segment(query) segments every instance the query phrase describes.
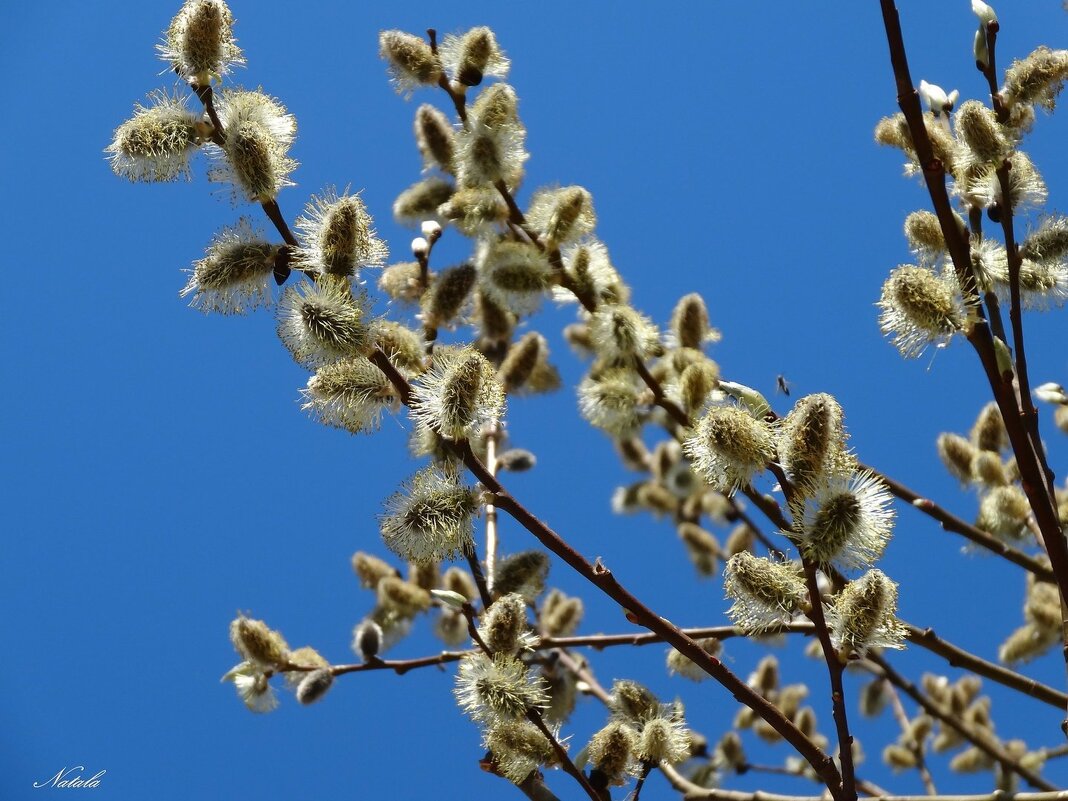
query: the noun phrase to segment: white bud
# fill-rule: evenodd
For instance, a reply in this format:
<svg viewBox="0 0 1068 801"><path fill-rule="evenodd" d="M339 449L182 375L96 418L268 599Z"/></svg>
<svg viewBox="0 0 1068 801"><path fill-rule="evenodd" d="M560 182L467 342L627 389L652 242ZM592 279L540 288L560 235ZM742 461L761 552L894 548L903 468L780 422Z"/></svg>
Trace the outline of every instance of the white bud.
<svg viewBox="0 0 1068 801"><path fill-rule="evenodd" d="M1046 403L1064 405L1068 405L1068 395L1064 387L1054 382L1049 382L1036 387L1033 392L1036 398L1041 401Z"/></svg>
<svg viewBox="0 0 1068 801"><path fill-rule="evenodd" d="M997 17L993 8L989 5L981 0L972 0L971 7L973 12L985 26L993 23L997 23Z"/></svg>
<svg viewBox="0 0 1068 801"><path fill-rule="evenodd" d="M442 230L442 226L436 221L432 220L428 220L421 223L421 231L424 237L428 242L433 243L440 237Z"/></svg>
<svg viewBox="0 0 1068 801"><path fill-rule="evenodd" d="M429 253L430 246L427 240L422 237L417 237L412 240L411 247L413 255L417 258L425 258Z"/></svg>
<svg viewBox="0 0 1068 801"><path fill-rule="evenodd" d="M993 341L997 367L1000 375L1014 375L1015 373L1013 360L1011 351L1004 341L997 337L993 337Z"/></svg>
<svg viewBox="0 0 1068 801"><path fill-rule="evenodd" d="M433 589L429 592L434 598L445 605L455 609L462 609L468 600L460 593L448 590Z"/></svg>
<svg viewBox="0 0 1068 801"><path fill-rule="evenodd" d="M955 90L952 96L953 100L941 87L921 80L919 87L919 93L921 98L936 117L940 116L944 112L951 110L958 93Z"/></svg>
<svg viewBox="0 0 1068 801"><path fill-rule="evenodd" d="M988 65L989 61L989 54L987 38L985 27L981 24L976 32L973 45L973 54L976 62L985 69Z"/></svg>
<svg viewBox="0 0 1068 801"><path fill-rule="evenodd" d="M720 381L718 387L730 396L740 401L755 419L761 419L770 412L771 408L765 397L757 391L747 386L727 381Z"/></svg>

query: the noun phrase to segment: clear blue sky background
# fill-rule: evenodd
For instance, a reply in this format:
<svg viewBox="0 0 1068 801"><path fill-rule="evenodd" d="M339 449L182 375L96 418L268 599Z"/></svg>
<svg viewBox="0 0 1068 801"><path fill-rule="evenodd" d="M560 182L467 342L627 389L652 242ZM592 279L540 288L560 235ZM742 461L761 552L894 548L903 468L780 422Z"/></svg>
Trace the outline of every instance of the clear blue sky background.
<svg viewBox="0 0 1068 801"><path fill-rule="evenodd" d="M322 704L302 709L288 696L271 716L251 716L219 678L236 660L225 633L236 610L246 610L337 661L350 661L349 632L373 602L352 577L348 559L355 549L381 551L375 518L381 503L411 471L404 420L387 420L377 437L357 438L318 426L299 411L296 391L307 379L279 345L269 312L246 318L203 317L178 299L183 273L218 229L259 208L233 208L203 179L161 186L132 185L112 176L101 152L136 100L168 81L152 50L177 3L3 4L4 47L0 51L5 258L11 298L3 314L3 557L0 561L0 629L6 652L0 719L0 798L42 798L30 785L69 765L108 770L97 799L520 797L501 780L478 772L478 732L453 707L450 672L346 676ZM796 395L827 390L842 401L858 455L972 519L976 500L944 475L933 450L938 431L966 431L987 396L976 361L966 345L907 363L879 335L873 304L889 268L909 259L900 227L906 212L926 206L920 185L901 178L901 158L872 144L873 123L896 107L877 3L582 3L504 4L235 2L239 38L249 62L235 80L279 96L299 119L296 182L279 200L293 220L310 194L332 184L359 187L399 260L412 234L390 220L392 198L420 175L410 118L424 94L407 104L392 92L376 52L380 28L457 30L489 23L510 55L532 154L525 191L547 183L584 184L594 194L603 237L643 311L663 323L682 293L701 291L725 340L712 351L727 375L771 394L779 372L790 378ZM670 525L609 514L610 493L627 480L607 439L578 420L574 392L583 366L558 338L571 307L531 323L550 337L566 388L550 399L514 401L509 418L515 444L537 450L539 468L510 480L515 492L589 557L599 556L652 607L685 626L723 622L720 582L697 582ZM1022 575L993 559L960 555L961 542L905 508L883 568L902 583L902 614L988 656L1021 618ZM913 75L982 98L983 84L971 61L972 17L967 2L902 2ZM737 707L718 687L668 679L658 647L595 656L600 678L639 677L667 698L683 694L694 726L714 738L727 726ZM1065 46L1068 18L1058 1L999 2L1001 62L1042 43ZM1064 315L1029 317L1032 377L1068 383ZM1000 735L1056 744L1057 710L994 693ZM1028 146L1050 183L1053 208L1066 206L1065 120L1042 117ZM832 729L820 665L799 661L796 641L781 652L793 680L811 680L822 729ZM878 761L885 739L858 725L869 754L861 773L897 791L919 791L914 775L893 779ZM586 632L629 630L618 609L590 594ZM603 720L603 710L588 700L569 728L576 750ZM986 778L950 778L940 757L933 767L942 789L988 790ZM437 650L423 623L392 655L417 656ZM748 674L761 652L733 642L726 653L737 673ZM1051 656L1027 670L1061 687L1065 669ZM1044 410L1043 428L1062 472L1068 450ZM943 667L923 653L896 658L913 675ZM507 552L531 546L532 538L507 521L503 533ZM558 564L550 581L573 594L586 589ZM653 777L642 798L672 798L662 778ZM769 786L808 794L815 786L787 779ZM552 778L561 794L578 797L564 776ZM465 253L447 239L444 257L459 260ZM728 786L756 787L750 776Z"/></svg>

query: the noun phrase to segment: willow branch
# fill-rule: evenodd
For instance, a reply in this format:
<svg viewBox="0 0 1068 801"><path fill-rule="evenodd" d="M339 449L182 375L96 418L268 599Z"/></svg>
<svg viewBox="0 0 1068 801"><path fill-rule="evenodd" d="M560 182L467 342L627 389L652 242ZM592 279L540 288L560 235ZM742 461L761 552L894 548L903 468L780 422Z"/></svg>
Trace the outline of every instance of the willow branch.
<svg viewBox="0 0 1068 801"><path fill-rule="evenodd" d="M945 658L951 666L965 669L1055 707L1063 709L1068 705L1068 694L1054 689L1035 680L983 659L937 636L932 628L925 629L902 621L908 633L909 641Z"/></svg>
<svg viewBox="0 0 1068 801"><path fill-rule="evenodd" d="M432 666L441 666L445 664L458 661L476 652L472 650L465 651L444 651L436 655L404 660L385 660L377 658L373 658L364 663L335 665L328 667L334 677L347 674L380 670L391 670L398 675L402 675L414 669ZM276 672L309 672L321 669L322 665L310 665L288 664Z"/></svg>
<svg viewBox="0 0 1068 801"><path fill-rule="evenodd" d="M986 733L978 731L948 710L933 701L910 681L901 675L880 654L868 653L867 660L877 665L884 677L918 704L932 717L940 721L943 725L953 729L1005 769L1017 774L1033 787L1041 790L1056 791L1056 787L1031 770L1023 766Z"/></svg>
<svg viewBox="0 0 1068 801"><path fill-rule="evenodd" d="M969 310L969 322L964 334L978 354L1004 422L1021 473L1021 484L1032 509L1062 597L1068 601L1068 551L1053 502L1047 489L1049 471L1042 458L1040 444L1032 438L1032 428L1025 424L1013 384L999 370L990 328L979 314L979 300L975 290L977 283L973 274L968 240L956 223L947 190L945 166L934 155L925 125L918 95L913 87L898 14L893 0L879 0L896 84L898 102L907 122L918 161Z"/></svg>
<svg viewBox="0 0 1068 801"><path fill-rule="evenodd" d="M692 801L706 800L711 801L826 801L823 796L805 796L778 794L759 791L749 792L700 787L684 777L673 767L661 762L660 770L672 787L684 794L682 798ZM1068 791L1060 791L1021 793L1008 793L1001 790L985 794L951 794L934 796L924 795L874 795L869 801L1068 801Z"/></svg>
<svg viewBox="0 0 1068 801"><path fill-rule="evenodd" d="M591 647L597 650L618 645L639 646L664 642L664 637L655 633L640 633L636 634L604 634L553 638L549 637L541 638L535 649L558 647ZM748 636L744 629L733 626L717 626L711 627L681 629L686 635L696 639L711 639L724 640L736 637ZM799 622L780 625L769 629L765 634L769 636L790 633L812 634L815 630L811 622Z"/></svg>
<svg viewBox="0 0 1068 801"><path fill-rule="evenodd" d="M920 495L913 490L870 466L859 464L859 468L870 472L879 478L895 496L937 521L945 531L960 534L970 541L991 552L1000 556L1032 573L1040 580L1050 582L1055 581L1053 571L1035 558L1006 544L997 538L956 516L933 501Z"/></svg>

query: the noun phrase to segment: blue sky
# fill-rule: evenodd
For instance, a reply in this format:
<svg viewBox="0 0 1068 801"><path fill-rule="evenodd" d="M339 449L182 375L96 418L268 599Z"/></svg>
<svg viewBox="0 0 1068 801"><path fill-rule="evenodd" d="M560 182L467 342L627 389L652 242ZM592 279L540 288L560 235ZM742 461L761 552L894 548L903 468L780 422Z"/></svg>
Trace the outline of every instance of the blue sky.
<svg viewBox="0 0 1068 801"><path fill-rule="evenodd" d="M260 209L232 205L196 172L192 183L132 185L113 176L102 156L112 131L150 90L169 84L153 48L177 4L4 4L2 196L13 301L1 317L8 412L3 418L4 557L0 562L0 624L9 660L0 706L0 797L39 798L31 785L72 764L108 772L94 798L416 798L449 787L445 797L519 797L501 780L478 772L478 732L454 708L449 672L345 676L322 704L302 709L289 696L271 716L251 716L218 678L236 661L225 632L240 609L282 630L293 645L313 644L335 662L350 661L349 632L373 602L352 577L348 558L357 548L381 552L375 517L383 501L415 468L405 453L407 422L388 419L375 437L352 437L310 422L296 402L307 376L279 346L269 312L245 318L204 317L177 298L187 268L218 229ZM392 92L377 53L378 30L457 30L488 23L510 55L531 155L523 198L539 185L580 183L591 190L600 219L598 231L645 313L664 323L681 294L700 291L725 339L711 351L728 377L773 394L777 374L787 375L796 395L826 391L840 399L859 456L972 520L977 501L943 473L933 450L938 431L966 431L988 396L975 357L963 344L908 363L879 335L874 304L888 269L910 258L900 229L905 213L927 205L921 186L901 177L901 159L872 143L873 124L896 107L877 3L652 5L548 2L533 10L519 4L293 4L234 0L237 34L249 64L233 80L278 96L298 118L296 185L279 202L292 221L310 195L330 185L358 187L399 261L412 234L389 218L393 197L420 175L410 124L417 102L445 100L426 93L407 103ZM548 335L565 385L554 397L512 402L508 418L514 444L537 451L538 469L509 480L517 495L589 557L601 556L621 580L662 614L685 626L724 623L720 581L697 582L669 525L610 515L611 491L629 480L606 438L579 420L573 391L584 367L558 336L574 311L550 309L528 325ZM1021 621L1022 575L994 559L960 554L961 541L905 508L882 568L902 583L902 614L992 658L997 642ZM900 4L914 75L981 99L984 85L970 62L974 22L967 1ZM642 678L667 699L681 693L695 727L715 738L734 716L735 704L711 682L697 687L664 675L662 646L595 655L598 676ZM999 3L1001 64L1041 43L1063 47L1068 20L1058 1ZM1027 317L1032 379L1068 383L1063 313ZM993 693L1000 735L1057 743L1057 710ZM1065 208L1064 120L1042 116L1027 146L1051 188L1051 208ZM822 728L832 729L820 671L791 643L779 653L797 680L811 680ZM860 726L869 757L861 773L895 790L919 791L914 775L893 779L877 760L885 739ZM589 594L587 631L626 631L629 626L612 604ZM603 711L587 700L568 730L578 748L603 719ZM417 656L438 650L425 622L392 655ZM950 778L942 758L933 763L945 789L986 790L985 778ZM1052 656L1027 667L1030 674L1061 687L1064 667ZM728 664L745 676L761 652L732 642ZM1055 471L1068 453L1046 410L1043 420ZM912 676L942 667L922 653L896 659ZM531 547L531 537L506 520L505 552ZM571 594L586 590L561 564L549 580ZM466 255L457 238L446 237L441 258L458 261ZM672 798L662 778L653 777L642 798ZM772 787L805 794L814 786L789 779ZM564 776L552 785L575 798ZM728 786L756 787L750 776Z"/></svg>

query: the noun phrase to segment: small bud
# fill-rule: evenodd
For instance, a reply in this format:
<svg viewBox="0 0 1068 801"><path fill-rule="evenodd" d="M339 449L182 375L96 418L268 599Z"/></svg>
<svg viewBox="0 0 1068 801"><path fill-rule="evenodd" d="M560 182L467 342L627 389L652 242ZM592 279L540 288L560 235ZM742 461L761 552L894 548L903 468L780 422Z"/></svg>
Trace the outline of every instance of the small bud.
<svg viewBox="0 0 1068 801"><path fill-rule="evenodd" d="M439 48L442 61L447 71L463 86L478 86L486 75L504 79L510 66L507 58L498 46L495 35L490 28L483 26L471 29L461 36L446 35Z"/></svg>
<svg viewBox="0 0 1068 801"><path fill-rule="evenodd" d="M1005 468L997 454L986 451L980 451L973 461L971 468L972 475L976 481L988 488L1005 486L1010 483Z"/></svg>
<svg viewBox="0 0 1068 801"><path fill-rule="evenodd" d="M434 220L426 220L421 223L420 228L422 234L428 241L432 245L439 239L442 233L442 228L441 224Z"/></svg>
<svg viewBox="0 0 1068 801"><path fill-rule="evenodd" d="M956 131L971 150L978 161L989 164L998 163L1006 156L1011 146L1002 133L993 111L978 101L971 100L964 103L955 115Z"/></svg>
<svg viewBox="0 0 1068 801"><path fill-rule="evenodd" d="M271 687L267 676L259 665L247 661L239 664L225 674L222 678L223 682L232 681L239 696L249 710L255 713L264 713L272 711L278 706L278 701Z"/></svg>
<svg viewBox="0 0 1068 801"><path fill-rule="evenodd" d="M539 235L550 249L558 245L573 242L592 232L596 224L596 215L593 208L591 194L582 186L570 186L562 188L538 190L534 195L525 216L528 223Z"/></svg>
<svg viewBox="0 0 1068 801"><path fill-rule="evenodd" d="M611 721L603 728L594 734L586 750L589 761L603 774L608 784L619 785L624 783L635 759L634 755L639 746L637 733L628 725L620 721Z"/></svg>
<svg viewBox="0 0 1068 801"><path fill-rule="evenodd" d="M681 347L700 349L708 342L717 342L720 338L720 333L711 327L707 308L702 297L695 292L682 297L673 310L671 322L671 330L675 343Z"/></svg>
<svg viewBox="0 0 1068 801"><path fill-rule="evenodd" d="M978 17L980 22L984 25L996 24L998 21L996 14L993 8L982 0L972 0L971 5L972 11Z"/></svg>
<svg viewBox="0 0 1068 801"><path fill-rule="evenodd" d="M986 70L989 65L989 51L986 27L981 23L973 38L973 54L977 67L981 70Z"/></svg>
<svg viewBox="0 0 1068 801"><path fill-rule="evenodd" d="M725 544L725 551L728 558L742 552L752 552L755 541L755 531L747 523L741 523L731 531Z"/></svg>
<svg viewBox="0 0 1068 801"><path fill-rule="evenodd" d="M378 286L390 299L407 303L417 303L424 291L420 281L421 268L418 262L400 262L386 267L382 272L378 281Z"/></svg>
<svg viewBox="0 0 1068 801"><path fill-rule="evenodd" d="M718 368L714 362L708 361L687 366L680 375L678 381L679 394L685 411L691 415L698 413L710 397L718 382L719 372Z"/></svg>
<svg viewBox="0 0 1068 801"><path fill-rule="evenodd" d="M420 224L429 217L436 216L439 208L450 200L455 190L451 183L435 175L414 184L402 192L395 200L392 209L395 220L400 223Z"/></svg>
<svg viewBox="0 0 1068 801"><path fill-rule="evenodd" d="M912 358L920 355L928 345L943 347L953 334L963 329L964 315L955 279L949 271L940 277L925 268L909 265L901 265L892 272L882 288L882 295L877 305L881 308L880 326L884 334L891 335L893 343L905 358Z"/></svg>
<svg viewBox="0 0 1068 801"><path fill-rule="evenodd" d="M581 622L584 611L584 605L581 598L567 596L558 590L554 589L547 594L542 606L540 620L542 631L550 637L565 637L573 634Z"/></svg>
<svg viewBox="0 0 1068 801"><path fill-rule="evenodd" d="M416 112L414 128L416 143L423 159L424 165L427 169L436 167L447 173L452 173L454 169L453 160L453 129L447 118L440 110L429 104L422 104Z"/></svg>
<svg viewBox="0 0 1068 801"><path fill-rule="evenodd" d="M379 624L373 620L365 619L354 628L352 646L353 650L365 663L376 657L382 648L384 636L383 631Z"/></svg>
<svg viewBox="0 0 1068 801"><path fill-rule="evenodd" d="M453 440L470 439L499 422L504 410L505 394L492 365L482 354L472 348L440 348L435 351L433 367L422 375L412 390L412 417L444 438Z"/></svg>
<svg viewBox="0 0 1068 801"><path fill-rule="evenodd" d="M271 629L261 620L254 620L240 615L230 624L230 639L236 650L249 662L265 667L276 667L287 663L289 647L280 633Z"/></svg>
<svg viewBox="0 0 1068 801"><path fill-rule="evenodd" d="M190 111L183 97L157 92L149 96L150 106L135 105L133 118L125 122L115 130L113 140L106 150L112 168L115 173L132 181L160 182L189 177L189 160L207 133L200 116Z"/></svg>
<svg viewBox="0 0 1068 801"><path fill-rule="evenodd" d="M672 647L668 652L666 662L669 675L679 675L696 682L702 681L708 678L708 674L688 657ZM718 657L722 650L722 644L719 639L711 638L697 640L702 650L714 657Z"/></svg>
<svg viewBox="0 0 1068 801"><path fill-rule="evenodd" d="M509 348L507 355L501 363L498 373L499 378L504 386L506 392L513 393L523 388L534 372L539 362L544 360L548 347L545 338L536 332L528 332L517 342Z"/></svg>
<svg viewBox="0 0 1068 801"><path fill-rule="evenodd" d="M172 69L191 84L208 87L213 76L228 74L230 66L244 63L240 48L236 44L232 31L233 17L225 2L218 0L186 0L178 14L173 18L164 36L164 43L158 47L161 58L171 64Z"/></svg>
<svg viewBox="0 0 1068 801"><path fill-rule="evenodd" d="M802 493L810 497L830 474L843 466L845 454L845 438L842 410L836 399L828 394L817 394L800 398L780 428L778 448L779 460L787 476Z"/></svg>
<svg viewBox="0 0 1068 801"><path fill-rule="evenodd" d="M760 392L748 386L733 382L721 381L717 384L719 389L741 402L744 406L755 419L763 419L771 410L770 404Z"/></svg>
<svg viewBox="0 0 1068 801"><path fill-rule="evenodd" d="M1009 447L1009 440L999 408L995 402L988 402L980 412L970 434L970 439L977 449L994 453L999 453Z"/></svg>
<svg viewBox="0 0 1068 801"><path fill-rule="evenodd" d="M524 472L533 468L536 464L536 457L531 451L517 448L513 448L503 452L497 457L497 469L502 471L517 472Z"/></svg>
<svg viewBox="0 0 1068 801"><path fill-rule="evenodd" d="M1046 403L1063 405L1068 404L1068 394L1062 386L1054 382L1047 382L1035 388L1032 392L1038 400Z"/></svg>
<svg viewBox="0 0 1068 801"><path fill-rule="evenodd" d="M420 471L405 483L401 491L390 497L386 503L387 511L380 519L381 533L388 548L406 561L423 562L449 559L473 547L473 516L480 506L476 491L459 483L458 476L431 465Z"/></svg>
<svg viewBox="0 0 1068 801"><path fill-rule="evenodd" d="M348 279L324 276L316 282L306 281L287 287L278 304L278 334L296 362L306 367L313 368L362 354L367 355L371 342L367 321L366 298L354 296Z"/></svg>
<svg viewBox="0 0 1068 801"><path fill-rule="evenodd" d="M422 303L424 324L433 328L450 324L458 317L468 301L477 279L477 272L472 264L463 264L447 269L437 276L424 296Z"/></svg>
<svg viewBox="0 0 1068 801"><path fill-rule="evenodd" d="M1017 486L1000 486L991 490L981 501L976 526L1002 539L1018 540L1026 536L1028 532L1027 522L1031 514L1030 504L1023 492Z"/></svg>
<svg viewBox="0 0 1068 801"><path fill-rule="evenodd" d="M1054 424L1063 432L1068 433L1068 405L1060 406L1054 411Z"/></svg>
<svg viewBox="0 0 1068 801"><path fill-rule="evenodd" d="M451 608L459 610L469 601L464 595L454 591L438 589L431 589L430 594L434 599Z"/></svg>
<svg viewBox="0 0 1068 801"><path fill-rule="evenodd" d="M960 773L976 773L988 770L994 766L993 758L977 747L973 746L955 755L948 765L952 771Z"/></svg>
<svg viewBox="0 0 1068 801"><path fill-rule="evenodd" d="M382 351L402 374L409 378L421 374L424 370L424 353L422 337L400 323L380 318L374 321L371 327L371 337L375 346Z"/></svg>
<svg viewBox="0 0 1068 801"><path fill-rule="evenodd" d="M656 696L647 688L638 682L626 680L617 680L612 687L612 693L611 708L616 714L629 721L637 723L648 720L658 715L660 711L660 703Z"/></svg>
<svg viewBox="0 0 1068 801"><path fill-rule="evenodd" d="M411 251L414 257L418 259L425 259L429 253L430 249L430 245L426 239L420 236L413 239L411 243Z"/></svg>
<svg viewBox="0 0 1068 801"><path fill-rule="evenodd" d="M364 588L375 588L380 580L387 577L400 577L399 571L384 561L373 555L358 550L352 557L352 567Z"/></svg>
<svg viewBox="0 0 1068 801"><path fill-rule="evenodd" d="M466 618L460 613L447 609L443 609L441 614L436 619L434 625L434 633L446 646L456 647L469 641L469 635Z"/></svg>
<svg viewBox="0 0 1068 801"><path fill-rule="evenodd" d="M898 744L891 744L886 747L883 752L883 760L895 773L911 769L916 767L918 763L916 753L911 749Z"/></svg>
<svg viewBox="0 0 1068 801"><path fill-rule="evenodd" d="M316 670L308 672L304 678L299 684L296 691L296 698L301 704L308 705L320 700L325 695L332 685L334 676L330 668L321 668Z"/></svg>
<svg viewBox="0 0 1068 801"><path fill-rule="evenodd" d="M472 106L470 116L474 117L483 125L491 129L498 129L518 125L518 100L514 88L504 83L498 83L483 90L478 96Z"/></svg>
<svg viewBox="0 0 1068 801"><path fill-rule="evenodd" d="M714 536L697 525L689 522L683 522L678 525L678 533L684 544L690 559L701 576L714 576L717 571L717 560L721 553L720 545Z"/></svg>
<svg viewBox="0 0 1068 801"><path fill-rule="evenodd" d="M963 483L969 483L972 478L971 467L975 458L978 454L978 450L968 439L952 433L941 433L937 439L937 447L939 456L948 471Z"/></svg>
<svg viewBox="0 0 1068 801"><path fill-rule="evenodd" d="M1060 641L1059 633L1054 630L1039 628L1032 623L1028 623L1011 633L998 649L998 660L1010 665L1014 665L1030 661L1045 653L1056 643Z"/></svg>
<svg viewBox="0 0 1068 801"><path fill-rule="evenodd" d="M444 589L461 595L469 602L475 601L478 597L478 591L474 580L466 570L455 566L447 569L443 575L441 585Z"/></svg>
<svg viewBox="0 0 1068 801"><path fill-rule="evenodd" d="M524 644L524 636L529 630L526 612L526 600L520 595L512 593L504 595L496 600L485 612L479 630L480 636L492 652L512 654Z"/></svg>
<svg viewBox="0 0 1068 801"><path fill-rule="evenodd" d="M775 454L775 441L767 425L736 406L723 405L711 408L697 424L693 436L684 442L684 451L692 460L694 470L719 492L730 493L740 486L748 484L757 473L763 471Z"/></svg>
<svg viewBox="0 0 1068 801"><path fill-rule="evenodd" d="M425 41L419 37L396 30L382 31L379 36L380 57L388 61L390 73L398 93L410 95L413 89L419 86L431 86L437 84L442 72L440 61Z"/></svg>
<svg viewBox="0 0 1068 801"><path fill-rule="evenodd" d="M872 569L845 587L835 598L832 606L828 611L828 620L832 641L843 656L864 655L869 648L903 648L906 631L895 616L897 601L897 585L877 569Z"/></svg>
<svg viewBox="0 0 1068 801"><path fill-rule="evenodd" d="M808 595L804 582L791 565L755 557L746 550L731 557L724 569L724 587L727 594L734 602L728 613L736 625L750 632L764 631L778 624L788 622L807 605Z"/></svg>
<svg viewBox="0 0 1068 801"><path fill-rule="evenodd" d="M216 109L226 134L222 147L216 150L220 159L209 174L209 180L233 184L234 192L253 202L273 200L281 189L292 184L288 177L298 164L287 155L296 133L296 121L280 102L259 91L249 91L223 90L218 96Z"/></svg>
<svg viewBox="0 0 1068 801"><path fill-rule="evenodd" d="M498 563L493 590L502 595L513 593L520 595L527 601L533 601L544 589L549 569L549 558L543 551L532 550L515 554L503 559Z"/></svg>
<svg viewBox="0 0 1068 801"><path fill-rule="evenodd" d="M861 690L860 701L860 709L862 714L867 717L875 717L883 711L889 699L884 682L880 677L865 684Z"/></svg>
<svg viewBox="0 0 1068 801"><path fill-rule="evenodd" d="M769 655L761 659L755 671L749 677L746 683L767 697L779 689L779 665L776 657Z"/></svg>
<svg viewBox="0 0 1068 801"><path fill-rule="evenodd" d="M953 101L956 97L956 92L953 93L953 99L939 86L921 80L919 87L919 93L921 98L935 117L937 117L952 110L953 106Z"/></svg>
<svg viewBox="0 0 1068 801"><path fill-rule="evenodd" d="M1052 50L1045 46L1040 46L1024 59L1015 61L1005 72L1005 83L1001 94L1006 105L1027 104L1035 103L1050 112L1054 109L1056 98L1060 92L1068 75L1068 50Z"/></svg>
<svg viewBox="0 0 1068 801"><path fill-rule="evenodd" d="M183 297L192 296L189 305L206 313L242 314L271 302L271 281L280 247L267 242L252 226L248 218L242 217L235 226L223 229L215 235L204 257L193 264L188 282L179 294Z"/></svg>

